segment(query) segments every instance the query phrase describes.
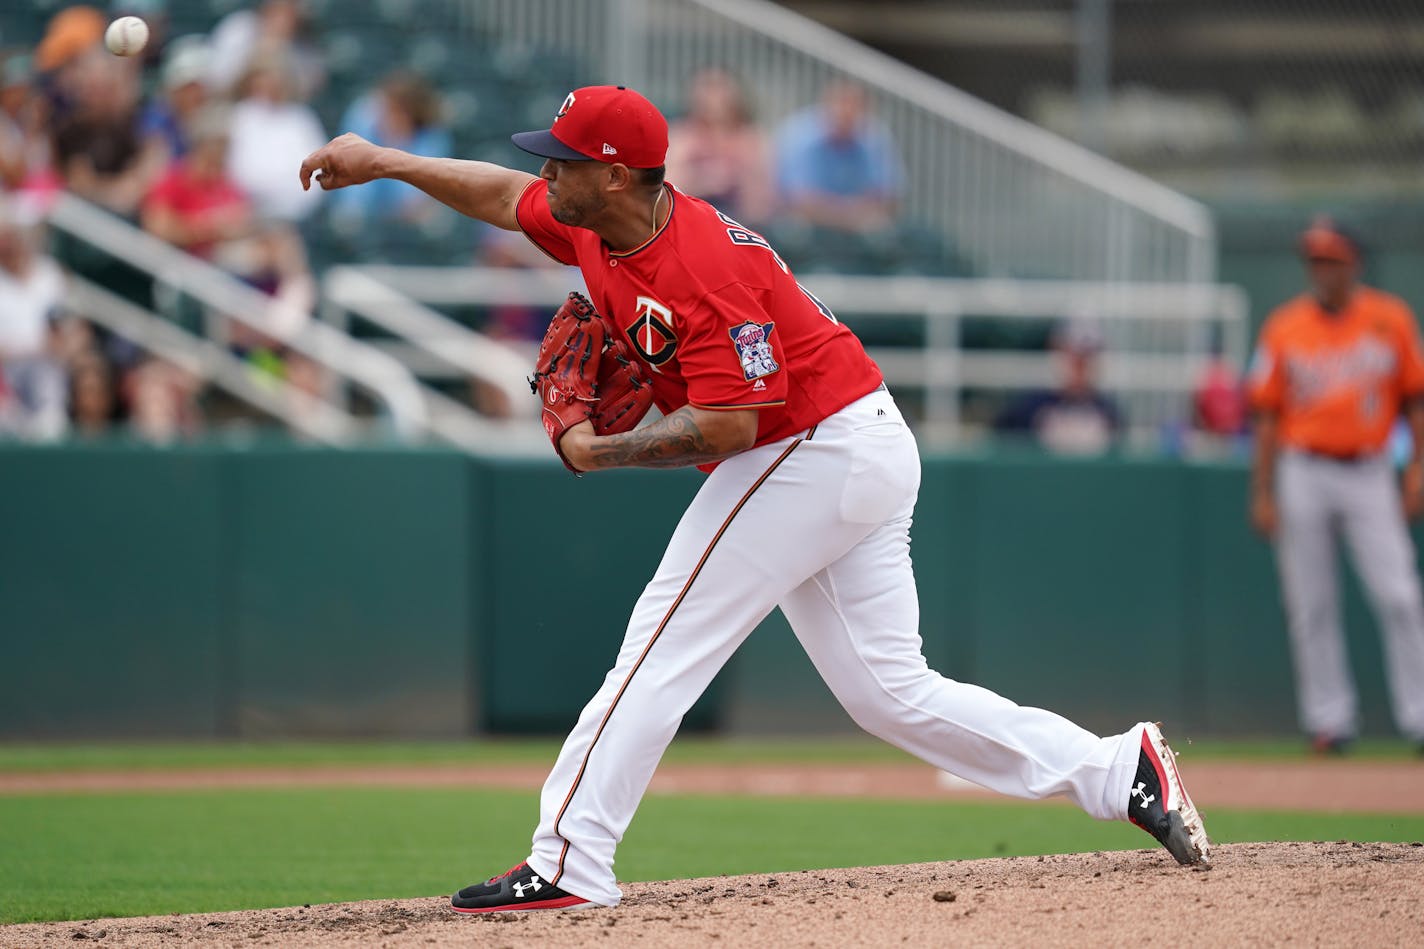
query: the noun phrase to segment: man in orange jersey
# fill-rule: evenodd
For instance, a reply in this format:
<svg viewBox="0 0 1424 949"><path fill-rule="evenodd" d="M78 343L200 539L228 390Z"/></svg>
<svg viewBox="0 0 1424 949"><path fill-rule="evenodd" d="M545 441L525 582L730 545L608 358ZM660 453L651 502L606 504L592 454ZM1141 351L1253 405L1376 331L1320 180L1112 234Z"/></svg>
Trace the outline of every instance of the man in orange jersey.
<svg viewBox="0 0 1424 949"><path fill-rule="evenodd" d="M1340 614L1336 552L1337 532L1342 533L1382 629L1394 718L1400 730L1424 750L1424 601L1406 520L1424 513L1424 360L1414 316L1403 300L1359 283L1360 249L1351 236L1322 218L1302 235L1301 246L1312 290L1278 307L1264 325L1251 370L1251 396L1257 419L1250 516L1256 529L1274 540L1294 658L1300 719L1316 751L1340 753L1357 732L1357 698L1348 666ZM1386 450L1392 428L1403 411L1413 434L1413 450L1398 486Z"/></svg>

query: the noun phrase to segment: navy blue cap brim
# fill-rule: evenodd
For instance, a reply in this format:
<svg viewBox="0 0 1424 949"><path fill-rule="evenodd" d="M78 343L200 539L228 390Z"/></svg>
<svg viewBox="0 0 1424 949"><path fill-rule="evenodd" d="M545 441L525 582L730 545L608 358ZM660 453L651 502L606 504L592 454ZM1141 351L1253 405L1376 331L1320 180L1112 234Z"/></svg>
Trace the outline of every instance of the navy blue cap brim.
<svg viewBox="0 0 1424 949"><path fill-rule="evenodd" d="M557 139L549 129L514 133L511 137L512 144L526 152L541 157L569 161L590 161L594 159L569 147Z"/></svg>

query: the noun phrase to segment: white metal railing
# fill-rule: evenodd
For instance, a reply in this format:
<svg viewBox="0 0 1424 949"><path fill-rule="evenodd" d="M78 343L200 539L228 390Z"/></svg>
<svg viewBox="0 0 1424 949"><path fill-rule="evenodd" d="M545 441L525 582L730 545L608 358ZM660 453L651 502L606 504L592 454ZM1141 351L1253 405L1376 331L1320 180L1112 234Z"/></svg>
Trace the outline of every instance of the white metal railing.
<svg viewBox="0 0 1424 949"><path fill-rule="evenodd" d="M227 316L285 343L298 353L368 389L384 404L397 435L407 439L421 437L430 428L425 399L415 378L399 362L318 321L305 318L297 328L287 325L270 298L229 274L162 241L106 211L65 192L59 196L48 214L49 225L151 274L162 283L187 294Z"/></svg>
<svg viewBox="0 0 1424 949"><path fill-rule="evenodd" d="M400 359L420 375L458 375L483 381L500 389L515 416L532 417L537 414L538 402L531 398L526 378L532 367L524 354L470 329L406 295L380 278L380 267L361 268L343 265L329 268L322 277L324 319L345 329L347 310L396 335L404 344L402 351L412 350L426 358L423 364L443 367L444 372L411 367L420 357Z"/></svg>
<svg viewBox="0 0 1424 949"><path fill-rule="evenodd" d="M146 350L274 417L280 418L304 436L326 444L341 445L353 442L364 426L345 410L273 376L257 381L251 367L214 342L199 337L88 280L71 274L65 279L65 300L68 307Z"/></svg>
<svg viewBox="0 0 1424 949"><path fill-rule="evenodd" d="M411 371L394 357L342 330L304 315L294 324L266 296L224 272L169 245L79 198L66 194L58 199L48 215L50 225L153 275L160 283L189 295L213 310L274 338L372 394L384 405L395 434L406 441L431 437L466 450L484 450L493 445L507 451L533 451L543 438L538 427L512 420L488 419L459 401L420 385ZM351 418L344 411L338 416L301 398L262 399L238 382L230 366L209 347L190 352L185 361L205 369L207 377L300 430L327 440L346 440L351 433L342 420ZM519 414L527 414L528 388L515 385L516 373L522 378L523 366L517 355L502 351L490 340L477 341L470 360L454 351L469 338L439 339L417 332L411 337L479 377L489 378L506 391L524 395L509 401ZM97 295L100 288L75 283L76 291L96 306L84 311L101 321L125 320L135 332L141 328L151 341L177 351L179 336L139 322L140 308L126 308L111 294ZM393 307L389 319L411 330L430 329L410 307ZM391 305L394 291L371 283L365 288L378 304Z"/></svg>
<svg viewBox="0 0 1424 949"><path fill-rule="evenodd" d="M925 399L919 434L931 446L959 442L970 432L959 416L965 389L1013 390L1052 384L1052 354L1029 350L972 350L962 346L965 319L982 317L1008 321L1080 319L1093 322L1103 336L1102 385L1124 404L1131 428L1143 442L1185 414L1187 398L1217 347L1238 367L1245 361L1248 344L1248 304L1244 293L1236 286L1063 281L878 277L812 275L802 282L847 323L872 329L876 320L909 318L919 324L923 345L871 348L893 390L921 390ZM559 271L515 271L490 268L360 267L379 284L431 305L557 305L567 292L567 276Z"/></svg>
<svg viewBox="0 0 1424 949"><path fill-rule="evenodd" d="M991 276L1146 282L1212 282L1215 272L1215 233L1210 213L1195 201L767 0L454 0L472 31L501 38L499 42L555 51L583 65L587 82L619 82L640 88L672 115L681 110L689 79L700 67L716 65L741 78L764 125L772 127L791 112L814 103L828 82L842 77L857 80L869 90L875 116L889 128L906 163L908 214L940 232L979 273ZM550 118L559 103L550 99Z"/></svg>

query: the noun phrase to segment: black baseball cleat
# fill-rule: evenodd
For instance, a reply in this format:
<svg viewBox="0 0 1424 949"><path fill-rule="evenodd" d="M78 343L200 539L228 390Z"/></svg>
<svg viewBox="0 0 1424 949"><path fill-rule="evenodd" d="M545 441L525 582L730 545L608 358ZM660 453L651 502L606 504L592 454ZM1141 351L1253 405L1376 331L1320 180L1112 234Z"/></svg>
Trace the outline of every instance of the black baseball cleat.
<svg viewBox="0 0 1424 949"><path fill-rule="evenodd" d="M472 914L550 909L570 909L592 907L594 903L571 894L553 885L533 871L526 862L520 864L484 883L465 887L451 897L451 907L456 912Z"/></svg>
<svg viewBox="0 0 1424 949"><path fill-rule="evenodd" d="M1186 792L1175 763L1175 754L1166 743L1157 724L1148 723L1143 731L1137 776L1129 793L1128 812L1129 820L1152 835L1183 865L1209 865L1209 843L1201 817Z"/></svg>

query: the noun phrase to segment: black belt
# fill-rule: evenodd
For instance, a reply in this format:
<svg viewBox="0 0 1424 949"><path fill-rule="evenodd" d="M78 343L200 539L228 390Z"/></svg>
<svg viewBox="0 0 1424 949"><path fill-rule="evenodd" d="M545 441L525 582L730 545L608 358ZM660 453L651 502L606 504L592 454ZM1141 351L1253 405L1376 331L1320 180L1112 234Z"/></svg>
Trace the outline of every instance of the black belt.
<svg viewBox="0 0 1424 949"><path fill-rule="evenodd" d="M1298 450L1303 454L1313 459L1331 462L1339 464L1357 464L1377 459L1380 455L1380 451L1330 452L1304 448Z"/></svg>

